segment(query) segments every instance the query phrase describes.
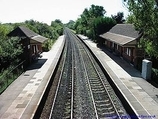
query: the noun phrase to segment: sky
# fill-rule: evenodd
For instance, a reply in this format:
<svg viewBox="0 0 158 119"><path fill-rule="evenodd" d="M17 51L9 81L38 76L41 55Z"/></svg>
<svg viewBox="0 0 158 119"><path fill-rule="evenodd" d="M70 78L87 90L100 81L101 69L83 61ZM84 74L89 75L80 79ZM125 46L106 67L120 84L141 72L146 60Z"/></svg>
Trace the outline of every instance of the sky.
<svg viewBox="0 0 158 119"><path fill-rule="evenodd" d="M89 7L93 4L96 5L103 6L106 11L106 16L116 15L118 11L119 12L124 12L124 15L127 16L128 12L128 11L124 5L123 7L122 0L0 0L0 23L10 23L23 22L27 20L33 19L33 20L49 24L56 19L60 19L62 22L63 23L68 23L70 19L71 20L77 20L80 16L86 7L87 8L91 8Z"/></svg>

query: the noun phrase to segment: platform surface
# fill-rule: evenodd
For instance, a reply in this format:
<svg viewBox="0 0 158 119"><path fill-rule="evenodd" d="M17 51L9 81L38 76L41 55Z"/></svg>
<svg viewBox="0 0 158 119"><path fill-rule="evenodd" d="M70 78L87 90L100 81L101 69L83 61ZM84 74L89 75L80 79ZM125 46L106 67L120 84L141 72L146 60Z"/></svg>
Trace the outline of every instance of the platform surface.
<svg viewBox="0 0 158 119"><path fill-rule="evenodd" d="M28 68L27 71L22 74L0 95L0 119L20 119L18 118L25 119L30 119L33 117L38 106L45 90L48 83L51 77L51 75L55 69L56 66L60 55L64 46L65 40L64 36L60 36L56 41L53 46L52 49L48 52L43 52L42 55L43 57L38 60L39 61L35 63Z"/></svg>
<svg viewBox="0 0 158 119"><path fill-rule="evenodd" d="M83 41L85 42L96 56L103 66L111 78L118 88L123 94L139 118L146 119L158 119L158 88L152 85L144 79L141 76L141 72L140 72L137 70L130 64L124 60L117 56L116 56L108 51L103 47L103 48L96 46L98 45L89 39L84 39ZM82 35L79 36L82 38Z"/></svg>
<svg viewBox="0 0 158 119"><path fill-rule="evenodd" d="M37 63L28 68L28 70L18 77L5 91L5 92L0 95L0 119L29 119L33 117L36 110L39 104L46 87L49 81L50 77L54 70L56 65L59 58L59 54L60 54L64 45L64 36L61 36L55 43L52 48L49 52L43 52L43 58L39 59ZM90 48L101 62L103 66L107 71L113 81L121 91L132 107L140 118L144 119L148 119L150 115L153 119L158 119L158 88L155 87L142 78L141 77L141 73L135 69L129 64L125 61L118 57L105 51L101 48L98 48L96 44L86 38L84 41Z"/></svg>

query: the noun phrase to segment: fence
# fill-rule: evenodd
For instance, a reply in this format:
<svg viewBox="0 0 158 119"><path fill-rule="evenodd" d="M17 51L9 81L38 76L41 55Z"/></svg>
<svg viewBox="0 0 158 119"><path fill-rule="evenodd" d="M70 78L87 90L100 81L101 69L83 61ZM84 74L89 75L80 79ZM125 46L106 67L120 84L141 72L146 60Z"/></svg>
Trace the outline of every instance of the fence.
<svg viewBox="0 0 158 119"><path fill-rule="evenodd" d="M25 68L24 69L25 64L24 66L25 61L22 62L18 65L16 67L12 68L9 70L9 69L4 71L2 76L0 76L0 94L11 84L14 80L24 72Z"/></svg>

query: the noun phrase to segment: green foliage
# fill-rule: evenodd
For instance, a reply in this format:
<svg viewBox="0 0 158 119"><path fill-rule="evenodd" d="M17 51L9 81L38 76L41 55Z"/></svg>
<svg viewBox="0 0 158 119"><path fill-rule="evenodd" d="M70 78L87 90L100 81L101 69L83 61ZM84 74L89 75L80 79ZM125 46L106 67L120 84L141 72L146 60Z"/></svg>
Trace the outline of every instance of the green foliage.
<svg viewBox="0 0 158 119"><path fill-rule="evenodd" d="M7 35L8 33L17 27L22 25L27 27L37 33L43 36L48 38L48 39L43 45L44 50L47 51L51 49L52 45L59 36L63 34L63 25L60 20L58 20L52 21L52 26L47 25L47 24L32 20L26 20L25 22L19 23L10 24L12 23L2 24L0 24L0 93L2 93L12 81L14 81L24 70L21 63L19 66L20 56L23 51L20 42L19 44L20 39L17 37L8 38ZM15 67L16 65L17 67ZM17 65L18 63L18 66Z"/></svg>
<svg viewBox="0 0 158 119"><path fill-rule="evenodd" d="M124 13L122 12L118 12L117 15L112 15L112 18L117 22L115 23L120 24L124 23L125 19L124 21Z"/></svg>
<svg viewBox="0 0 158 119"><path fill-rule="evenodd" d="M56 20L51 22L51 27L54 28L54 34L58 34L58 36L62 35L63 33L63 25L60 20L56 19Z"/></svg>
<svg viewBox="0 0 158 119"><path fill-rule="evenodd" d="M96 34L96 36L100 36L99 35L108 31L117 23L111 18L107 17L99 17L95 19L94 22L94 26Z"/></svg>
<svg viewBox="0 0 158 119"><path fill-rule="evenodd" d="M48 38L49 40L44 43L43 46L44 50L46 51L50 50L51 47L54 42L59 36L60 35L62 35L63 31L63 25L60 20L56 19L58 20L52 21L52 26L47 25L47 24L32 20L26 20L26 21L21 23L17 23L11 24L12 23L4 24L0 24L0 70L4 69L11 65L18 63L20 55L23 52L20 44L19 43L19 38L13 37L15 38L8 38L7 35L8 33L17 27L22 25L27 27L37 33L43 36Z"/></svg>
<svg viewBox="0 0 158 119"><path fill-rule="evenodd" d="M0 42L1 46L0 44L0 62L2 66L5 64L5 66L12 64L14 64L18 63L19 59L18 61L18 56L22 53L22 49L20 45L19 43L18 45L19 39L17 38L4 38L6 39L1 39Z"/></svg>
<svg viewBox="0 0 158 119"><path fill-rule="evenodd" d="M124 0L131 14L128 19L128 22L133 23L138 30L143 31L143 39L145 43L143 44L142 44L145 49L145 50L148 54L150 56L158 57L158 38L158 20L158 8L157 4L155 0Z"/></svg>
<svg viewBox="0 0 158 119"><path fill-rule="evenodd" d="M7 67L12 64L16 64L18 61L18 56L22 53L22 49L20 45L19 43L18 45L19 39L17 38L9 38L6 36L10 31L10 29L11 31L13 27L11 25L7 24L0 24L0 67L1 65L0 70L3 68L7 68Z"/></svg>
<svg viewBox="0 0 158 119"><path fill-rule="evenodd" d="M132 24L135 23L136 19L134 15L132 14L128 15L128 17L126 19L126 23Z"/></svg>
<svg viewBox="0 0 158 119"><path fill-rule="evenodd" d="M3 24L0 24L0 40L4 40L5 39L7 34L12 30L12 26Z"/></svg>
<svg viewBox="0 0 158 119"><path fill-rule="evenodd" d="M152 77L151 77L153 81L157 83L158 85L158 69L152 68Z"/></svg>
<svg viewBox="0 0 158 119"><path fill-rule="evenodd" d="M66 24L64 26L69 28L70 29L74 29L74 27L75 21L71 20Z"/></svg>
<svg viewBox="0 0 158 119"><path fill-rule="evenodd" d="M46 51L50 50L50 49L52 46L54 42L59 36L63 34L63 26L62 22L58 19L54 20L56 21L52 21L50 26L44 23L41 23L37 21L32 20L28 20L24 22L25 27L26 26L35 32L47 38L49 39L43 44L43 46L44 51Z"/></svg>
<svg viewBox="0 0 158 119"><path fill-rule="evenodd" d="M50 50L52 46L55 41L56 40L47 39L49 40L45 41L43 45L42 44L43 51L49 51Z"/></svg>
<svg viewBox="0 0 158 119"><path fill-rule="evenodd" d="M104 15L106 12L102 6L92 5L91 6L89 9L86 8L81 15L81 17L77 19L77 20L74 25L74 28L78 34L83 34L87 36L92 39L92 40L97 41L99 35L103 33L108 31L114 24L115 26L115 22L112 18L106 17Z"/></svg>
<svg viewBox="0 0 158 119"><path fill-rule="evenodd" d="M88 13L89 13L90 17L92 18L96 18L101 16L105 16L104 15L106 12L102 6L95 5L91 5L91 6Z"/></svg>
<svg viewBox="0 0 158 119"><path fill-rule="evenodd" d="M24 70L22 66L23 64L23 62L15 66L11 65L7 68L4 70L3 69L1 73L0 71L0 94L15 80Z"/></svg>

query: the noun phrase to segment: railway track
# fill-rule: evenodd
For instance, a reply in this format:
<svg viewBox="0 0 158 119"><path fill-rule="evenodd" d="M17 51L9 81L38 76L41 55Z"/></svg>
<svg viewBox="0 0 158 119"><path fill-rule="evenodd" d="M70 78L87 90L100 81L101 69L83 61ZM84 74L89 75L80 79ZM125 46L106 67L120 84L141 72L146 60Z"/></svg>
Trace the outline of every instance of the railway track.
<svg viewBox="0 0 158 119"><path fill-rule="evenodd" d="M66 46L64 56L64 62L61 71L62 72L60 75L57 87L49 118L49 119L66 118L64 119L81 118L90 118L88 119L97 118L95 119L106 118L121 119L124 115L128 115L122 105L112 88L108 82L103 72L95 60L90 52L86 47L77 37L77 36L70 32L71 31L67 29L65 30L66 40Z"/></svg>
<svg viewBox="0 0 158 119"><path fill-rule="evenodd" d="M66 41L66 46L64 56L64 60L60 75L58 84L55 95L50 114L49 119L66 118L72 118L73 110L73 88L74 72L73 57L73 53L71 44L69 40ZM67 37L66 38L67 40Z"/></svg>

